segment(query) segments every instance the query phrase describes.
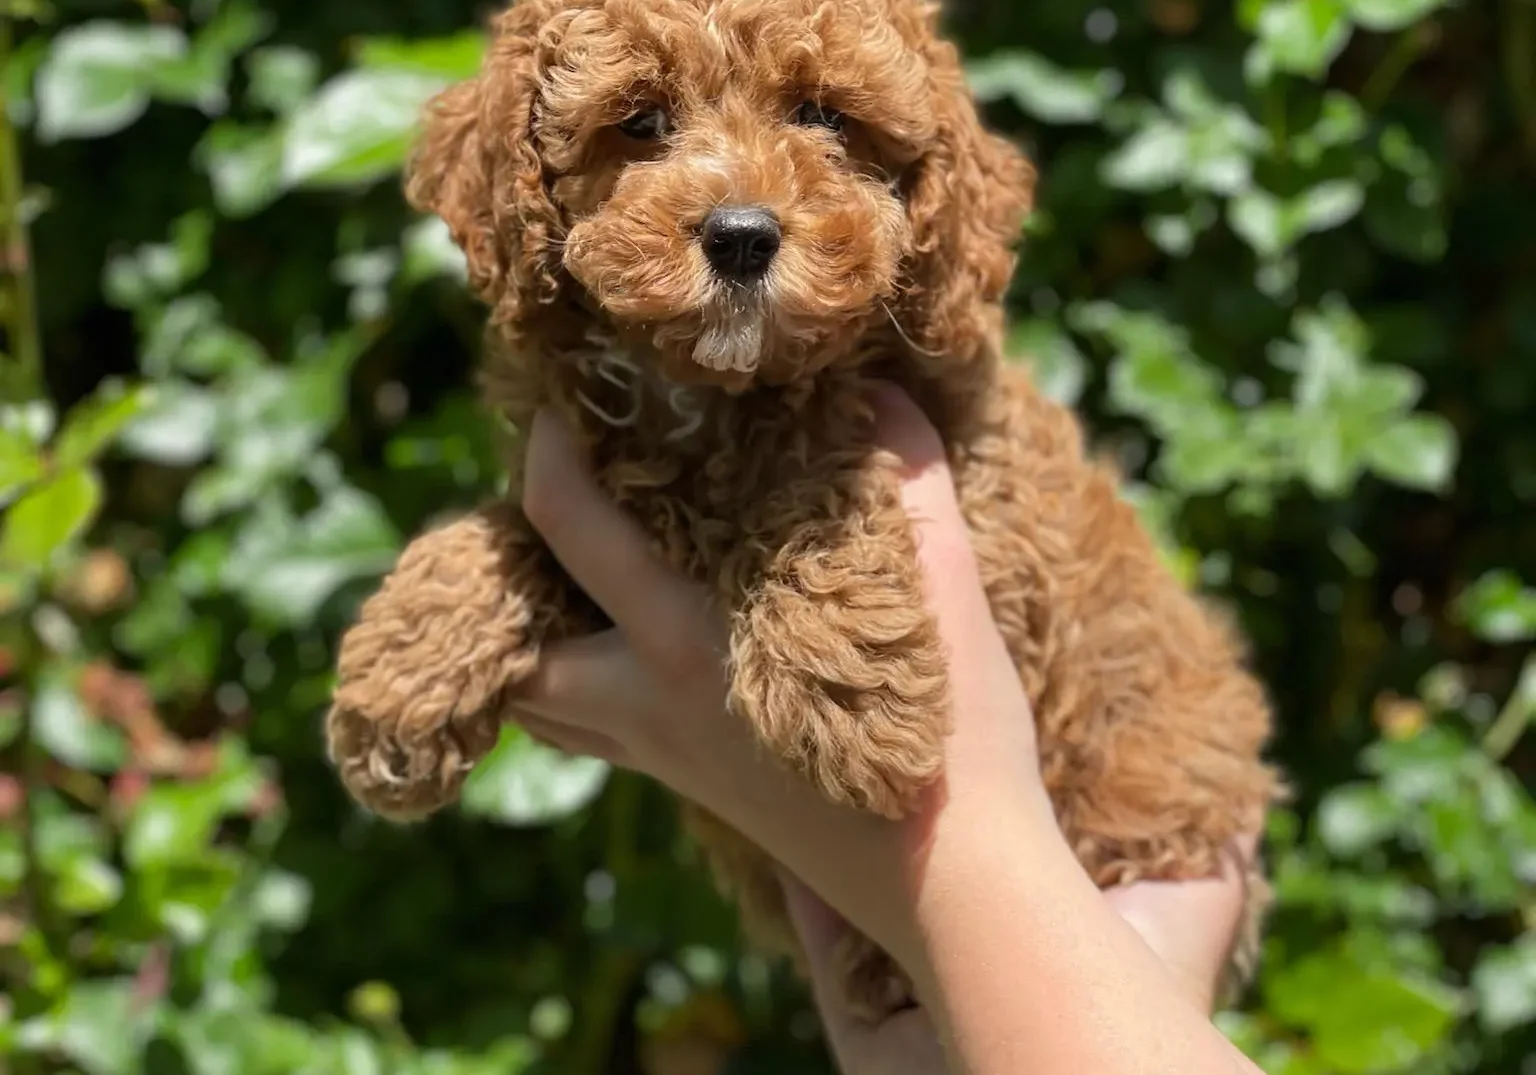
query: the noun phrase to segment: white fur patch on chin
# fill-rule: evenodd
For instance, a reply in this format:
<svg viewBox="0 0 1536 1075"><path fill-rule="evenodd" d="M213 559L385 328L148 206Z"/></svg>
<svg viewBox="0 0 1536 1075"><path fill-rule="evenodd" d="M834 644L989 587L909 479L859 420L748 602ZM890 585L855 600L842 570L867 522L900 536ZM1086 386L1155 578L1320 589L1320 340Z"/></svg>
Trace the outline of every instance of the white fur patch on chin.
<svg viewBox="0 0 1536 1075"><path fill-rule="evenodd" d="M765 317L758 311L738 311L729 315L708 319L695 345L692 358L707 369L722 372L752 373L757 367L761 358L765 332Z"/></svg>

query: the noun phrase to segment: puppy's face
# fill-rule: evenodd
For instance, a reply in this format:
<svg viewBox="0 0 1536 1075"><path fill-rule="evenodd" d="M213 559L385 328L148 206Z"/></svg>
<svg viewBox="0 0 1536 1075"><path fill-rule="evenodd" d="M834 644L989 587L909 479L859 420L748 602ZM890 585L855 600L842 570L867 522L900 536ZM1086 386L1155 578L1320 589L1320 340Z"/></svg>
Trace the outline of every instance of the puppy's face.
<svg viewBox="0 0 1536 1075"><path fill-rule="evenodd" d="M945 267L979 224L996 229L997 212L981 188L1012 183L1006 227L1016 233L1028 184L1016 154L979 131L952 50L934 39L928 13L912 0L526 0L499 18L484 74L443 96L415 164L410 188L418 203L443 213L469 255L473 278L515 332L570 291L668 380L733 386L791 380L846 355L874 322L895 320L908 335L929 335L904 292L942 290L924 279L949 271L963 282L975 276L977 265ZM954 202L969 195L974 222ZM1008 233L991 241L1006 259Z"/></svg>

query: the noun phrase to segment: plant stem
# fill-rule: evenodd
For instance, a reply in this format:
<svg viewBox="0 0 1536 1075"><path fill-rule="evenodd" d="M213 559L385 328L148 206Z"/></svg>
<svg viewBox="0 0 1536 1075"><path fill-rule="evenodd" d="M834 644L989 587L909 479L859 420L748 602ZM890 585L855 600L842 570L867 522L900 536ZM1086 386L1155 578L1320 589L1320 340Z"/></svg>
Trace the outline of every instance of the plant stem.
<svg viewBox="0 0 1536 1075"><path fill-rule="evenodd" d="M1506 0L1502 39L1504 68L1512 105L1528 159L1536 162L1536 3L1531 0Z"/></svg>
<svg viewBox="0 0 1536 1075"><path fill-rule="evenodd" d="M624 1017L623 1003L635 976L645 965L644 954L632 946L609 943L599 948L582 997L582 1010L578 1012L578 1036L573 1050L562 1069L570 1075L602 1075L609 1070L611 1050L619 1019ZM644 786L634 774L613 772L605 812L608 824L607 866L617 885L630 883L635 876L640 812L639 796Z"/></svg>
<svg viewBox="0 0 1536 1075"><path fill-rule="evenodd" d="M1435 37L1432 28L1422 24L1414 24L1401 32L1378 67L1373 71L1360 91L1360 98L1370 112L1375 112L1384 104L1409 68L1423 53Z"/></svg>
<svg viewBox="0 0 1536 1075"><path fill-rule="evenodd" d="M18 136L10 112L7 79L0 74L0 272L11 281L12 297L9 322L6 327L14 370L0 377L0 389L7 400L35 398L42 390L42 350L30 246L22 208L23 180ZM9 72L13 60L13 27L10 19L0 16L0 72Z"/></svg>
<svg viewBox="0 0 1536 1075"><path fill-rule="evenodd" d="M1483 750L1492 760L1501 762L1506 758L1536 719L1536 656L1532 656L1525 664L1513 693L1503 709L1484 735L1482 741Z"/></svg>

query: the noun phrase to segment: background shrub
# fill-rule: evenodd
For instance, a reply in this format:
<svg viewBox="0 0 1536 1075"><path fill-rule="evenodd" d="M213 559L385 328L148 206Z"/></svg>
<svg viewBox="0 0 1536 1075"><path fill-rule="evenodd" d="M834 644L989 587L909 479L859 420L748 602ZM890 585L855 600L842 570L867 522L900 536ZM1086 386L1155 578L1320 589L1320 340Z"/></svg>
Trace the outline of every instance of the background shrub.
<svg viewBox="0 0 1536 1075"><path fill-rule="evenodd" d="M396 176L423 98L477 68L482 11L463 1L0 0L0 507L0 1071L323 1075L682 1075L829 1070L804 993L747 954L652 786L508 737L456 813L404 832L358 816L321 760L317 738L337 633L408 534L483 495L498 479L467 382L481 320L442 227L403 208ZM993 122L1028 143L1045 176L1014 293L1013 353L1091 418L1098 446L1121 459L1177 570L1239 609L1284 720L1276 750L1298 791L1269 834L1280 898L1260 983L1221 1025L1272 1073L1530 1072L1536 1048L1536 753L1526 732L1536 701L1536 4L1529 0L957 0L951 18Z"/></svg>

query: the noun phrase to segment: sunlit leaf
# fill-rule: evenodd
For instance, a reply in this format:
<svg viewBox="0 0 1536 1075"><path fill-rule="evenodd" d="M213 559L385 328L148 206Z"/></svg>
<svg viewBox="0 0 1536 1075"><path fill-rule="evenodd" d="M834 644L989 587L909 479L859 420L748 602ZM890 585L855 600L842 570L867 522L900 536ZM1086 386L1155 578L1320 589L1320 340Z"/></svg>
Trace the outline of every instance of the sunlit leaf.
<svg viewBox="0 0 1536 1075"><path fill-rule="evenodd" d="M71 468L34 487L11 506L0 523L0 563L35 569L45 568L58 551L81 534L93 522L103 496L100 480L92 470Z"/></svg>
<svg viewBox="0 0 1536 1075"><path fill-rule="evenodd" d="M45 141L98 137L114 133L139 119L150 104L153 74L158 66L178 61L187 54L188 42L180 28L163 25L139 25L98 20L59 30L37 76L38 133Z"/></svg>
<svg viewBox="0 0 1536 1075"><path fill-rule="evenodd" d="M1480 636L1490 641L1504 643L1536 639L1536 588L1525 587L1515 574L1505 571L1493 571L1482 576L1462 595L1458 603L1460 614Z"/></svg>
<svg viewBox="0 0 1536 1075"><path fill-rule="evenodd" d="M281 174L285 186L352 186L368 183L397 172L404 164L424 103L449 82L443 77L411 70L364 68L343 73L325 84L313 98L296 108L288 118L284 138Z"/></svg>
<svg viewBox="0 0 1536 1075"><path fill-rule="evenodd" d="M1259 40L1250 51L1246 70L1251 81L1267 83L1274 73L1289 73L1315 79L1322 76L1347 43L1353 30L1342 0L1273 0L1260 7L1256 27Z"/></svg>
<svg viewBox="0 0 1536 1075"><path fill-rule="evenodd" d="M53 450L59 466L76 467L93 461L141 411L152 394L141 388L124 389L117 387L101 392L78 405L65 417L64 424Z"/></svg>
<svg viewBox="0 0 1536 1075"><path fill-rule="evenodd" d="M252 517L236 539L224 571L224 584L239 594L253 608L283 624L305 624L338 587L351 580L383 573L394 561L400 538L373 498L354 488L335 489L310 515L297 519L272 506Z"/></svg>
<svg viewBox="0 0 1536 1075"><path fill-rule="evenodd" d="M973 92L979 100L988 101L1009 98L1027 114L1054 124L1085 123L1098 119L1119 89L1119 77L1110 72L1070 72L1059 68L1033 52L1009 51L995 53L968 66L968 77Z"/></svg>
<svg viewBox="0 0 1536 1075"><path fill-rule="evenodd" d="M507 726L497 747L471 772L463 790L462 802L465 812L518 826L538 826L558 821L584 808L599 794L607 780L610 767L600 760L568 756L536 742L515 726Z"/></svg>
<svg viewBox="0 0 1536 1075"><path fill-rule="evenodd" d="M4 505L15 493L41 476L43 472L41 458L35 445L30 438L16 431L0 428L0 506Z"/></svg>
<svg viewBox="0 0 1536 1075"><path fill-rule="evenodd" d="M1335 855L1346 858L1356 856L1390 836L1394 832L1398 822L1396 807L1378 787L1368 784L1353 784L1329 792L1320 805L1318 816L1319 833L1324 843Z"/></svg>
<svg viewBox="0 0 1536 1075"><path fill-rule="evenodd" d="M33 734L38 744L57 760L71 767L108 773L117 768L126 757L126 746L120 730L87 710L71 681L62 670L45 678L33 704Z"/></svg>
<svg viewBox="0 0 1536 1075"><path fill-rule="evenodd" d="M1434 415L1416 414L1407 416L1391 424L1373 440L1369 450L1372 468L1384 477L1404 486L1443 493L1449 487L1457 459L1457 443L1454 431L1444 419Z"/></svg>
<svg viewBox="0 0 1536 1075"><path fill-rule="evenodd" d="M1478 998L1478 1019L1490 1033L1501 1034L1518 1027L1536 1023L1536 932L1528 932L1512 945L1486 950L1472 973L1472 985Z"/></svg>
<svg viewBox="0 0 1536 1075"><path fill-rule="evenodd" d="M408 40L397 38L372 37L364 39L359 45L356 60L361 67L410 71L437 76L454 82L477 75L483 61L486 47L485 35L479 31L469 30L451 36Z"/></svg>
<svg viewBox="0 0 1536 1075"><path fill-rule="evenodd" d="M1403 29L1419 21L1432 12L1446 6L1448 0L1343 0L1350 16L1361 27L1378 32L1389 32Z"/></svg>

